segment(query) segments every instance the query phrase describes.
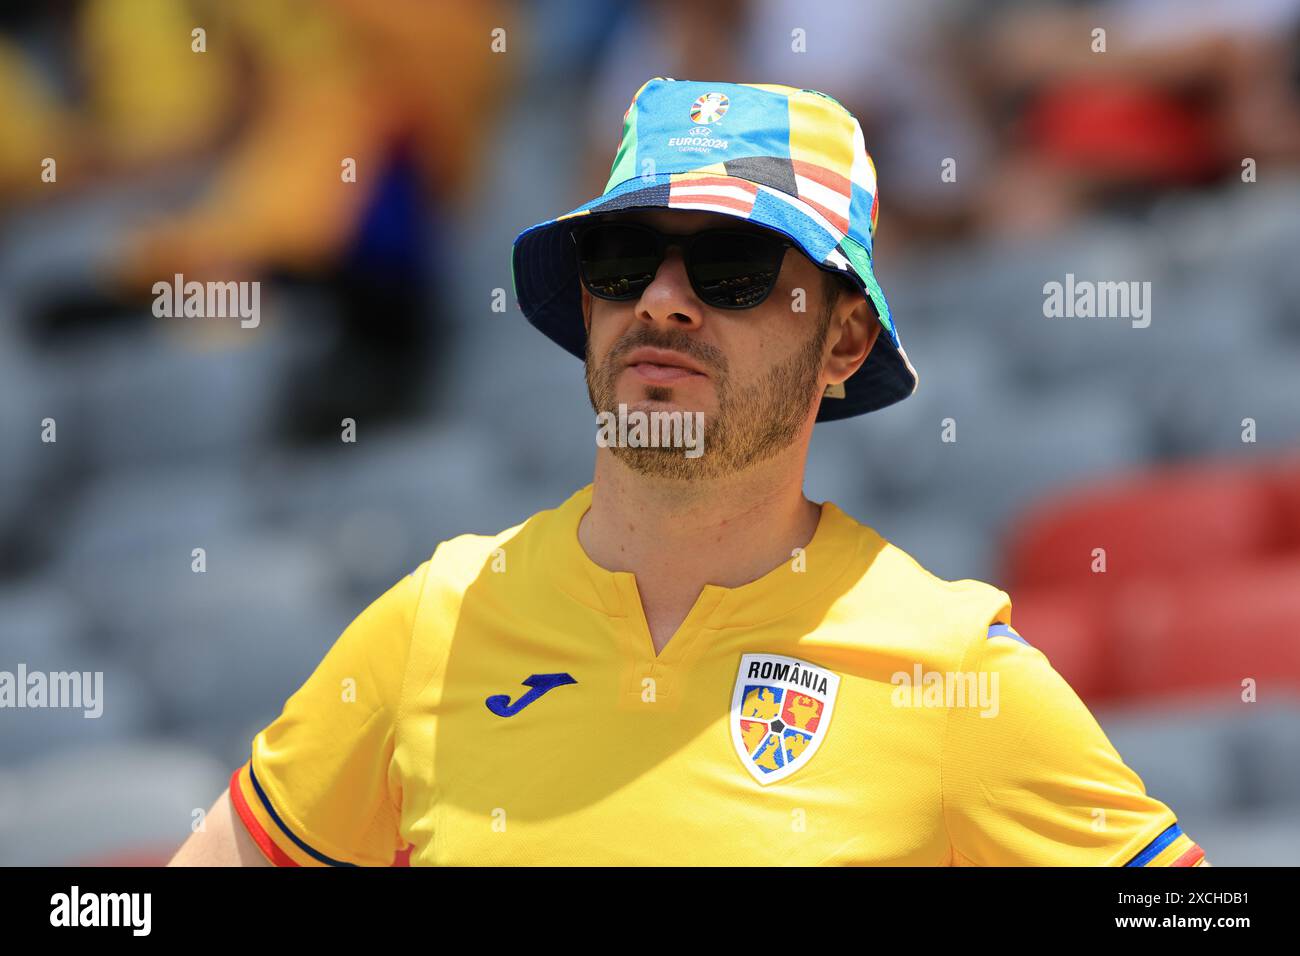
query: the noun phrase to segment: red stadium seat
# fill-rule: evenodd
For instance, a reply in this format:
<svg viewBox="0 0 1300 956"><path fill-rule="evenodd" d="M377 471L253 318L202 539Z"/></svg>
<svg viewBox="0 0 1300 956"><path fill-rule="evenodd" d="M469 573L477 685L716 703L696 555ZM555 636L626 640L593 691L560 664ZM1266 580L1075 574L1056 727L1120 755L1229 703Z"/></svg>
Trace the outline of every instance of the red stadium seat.
<svg viewBox="0 0 1300 956"><path fill-rule="evenodd" d="M1087 703L1144 702L1181 693L1206 693L1239 702L1243 678L1255 678L1261 694L1300 693L1300 455L1270 460L1171 468L1065 495L1030 509L1010 538L1003 581L1013 600L1013 625L1032 644L1040 649ZM1092 571L1094 548L1106 549L1106 573Z"/></svg>
<svg viewBox="0 0 1300 956"><path fill-rule="evenodd" d="M1026 586L1069 585L1095 589L1139 577L1231 566L1284 551L1290 541L1274 480L1260 466L1218 465L1191 469L1168 469L1151 475L1110 483L1032 508L1019 522L1007 548L1004 579L1013 593ZM1105 548L1106 574L1092 572L1093 549Z"/></svg>
<svg viewBox="0 0 1300 956"><path fill-rule="evenodd" d="M1300 554L1300 454L1279 461L1264 470L1264 479L1274 500L1279 522L1279 538L1284 549Z"/></svg>
<svg viewBox="0 0 1300 956"><path fill-rule="evenodd" d="M1134 586L1115 604L1121 641L1114 662L1117 694L1139 704L1159 696L1198 693L1229 703L1241 703L1243 679L1254 679L1260 701L1300 695L1300 556L1249 565L1230 571L1199 572Z"/></svg>

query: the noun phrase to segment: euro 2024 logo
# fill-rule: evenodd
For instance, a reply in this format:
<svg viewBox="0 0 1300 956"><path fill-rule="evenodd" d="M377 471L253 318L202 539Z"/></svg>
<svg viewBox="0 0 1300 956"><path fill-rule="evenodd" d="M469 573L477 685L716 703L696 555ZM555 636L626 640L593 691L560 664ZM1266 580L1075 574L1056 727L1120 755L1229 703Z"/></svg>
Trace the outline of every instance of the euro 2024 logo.
<svg viewBox="0 0 1300 956"><path fill-rule="evenodd" d="M711 125L719 121L726 112L729 106L729 99L725 94L718 92L709 92L700 96L695 100L690 109L690 117L692 122L698 125Z"/></svg>

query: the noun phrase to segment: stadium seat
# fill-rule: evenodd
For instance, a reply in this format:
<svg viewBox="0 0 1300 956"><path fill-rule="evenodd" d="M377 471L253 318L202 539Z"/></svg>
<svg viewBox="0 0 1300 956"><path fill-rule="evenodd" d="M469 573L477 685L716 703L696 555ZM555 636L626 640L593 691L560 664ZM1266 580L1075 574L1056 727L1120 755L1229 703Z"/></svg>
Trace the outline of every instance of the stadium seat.
<svg viewBox="0 0 1300 956"><path fill-rule="evenodd" d="M1063 486L1091 481L1134 465L1146 455L1143 429L1120 401L1087 385L1039 397L1027 392L1015 393L1009 385L994 402L962 403L945 412L957 422L957 442L941 445L940 470L934 485L944 500L983 520L990 531L1000 531L1026 503Z"/></svg>
<svg viewBox="0 0 1300 956"><path fill-rule="evenodd" d="M1127 586L1117 598L1116 613L1122 641L1115 663L1118 696L1147 700L1195 691L1220 702L1241 702L1244 682L1251 680L1260 699L1300 695L1300 554L1233 567L1201 568Z"/></svg>
<svg viewBox="0 0 1300 956"><path fill-rule="evenodd" d="M1256 704L1214 703L1201 694L1190 694L1180 700L1164 699L1153 707L1134 700L1093 710L1112 744L1143 781L1149 794L1171 801L1177 794L1177 815L1207 848L1214 846L1209 833L1201 834L1197 821L1208 815L1225 816L1277 813L1300 804L1300 697L1274 698ZM1293 844L1282 853L1300 853L1300 844ZM1214 865L1229 862L1210 852Z"/></svg>
<svg viewBox="0 0 1300 956"><path fill-rule="evenodd" d="M1277 341L1255 343L1250 350L1223 357L1186 372L1170 384L1168 400L1157 425L1163 446L1171 454L1184 456L1236 455L1273 452L1300 446L1300 406L1295 385L1296 371L1300 366L1300 347ZM1248 418L1254 421L1254 442L1243 442L1243 420Z"/></svg>
<svg viewBox="0 0 1300 956"><path fill-rule="evenodd" d="M1285 552L1300 553L1300 454L1281 458L1265 465L1263 471L1263 479L1275 503L1277 515L1277 543Z"/></svg>
<svg viewBox="0 0 1300 956"><path fill-rule="evenodd" d="M92 642L92 622L68 592L43 578L16 580L0 588L0 669L14 673L21 664L29 674L74 673L91 675L90 693L67 706L32 708L6 708L0 717L0 767L19 763L72 746L89 744L102 745L150 731L156 716L155 700L130 663Z"/></svg>
<svg viewBox="0 0 1300 956"><path fill-rule="evenodd" d="M1229 567L1280 550L1282 537L1277 503L1256 468L1237 464L1172 469L1099 484L1095 488L1044 501L1023 514L1010 536L1006 552L1004 578L1012 588L1069 584L1093 589L1138 575L1157 575L1196 568ZM1093 549L1105 548L1106 573L1093 572Z"/></svg>
<svg viewBox="0 0 1300 956"><path fill-rule="evenodd" d="M103 864L125 858L154 859L177 848L189 835L196 810L206 810L222 791L230 771L201 751L164 741L144 739L127 744L64 746L38 761L17 769L0 769L0 791L4 796L4 812L0 814L0 866Z"/></svg>
<svg viewBox="0 0 1300 956"><path fill-rule="evenodd" d="M78 352L68 359L82 390L81 431L91 461L98 467L111 468L131 464L234 455L247 452L266 440L275 425L270 413L295 344L268 325L252 329L223 329L223 339L205 343L197 327L181 327L179 342L165 338L161 330L143 328L131 336L120 333L112 341Z"/></svg>

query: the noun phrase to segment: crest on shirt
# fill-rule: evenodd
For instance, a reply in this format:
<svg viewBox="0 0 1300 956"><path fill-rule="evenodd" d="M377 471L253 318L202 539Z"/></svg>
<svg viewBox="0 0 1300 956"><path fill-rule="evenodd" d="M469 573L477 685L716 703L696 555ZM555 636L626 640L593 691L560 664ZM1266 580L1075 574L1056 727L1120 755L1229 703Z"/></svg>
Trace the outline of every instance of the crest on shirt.
<svg viewBox="0 0 1300 956"><path fill-rule="evenodd" d="M826 736L839 683L838 675L820 666L795 658L769 654L744 654L741 659L734 688L729 723L733 744L742 763L758 783L767 785L788 777L811 759Z"/></svg>

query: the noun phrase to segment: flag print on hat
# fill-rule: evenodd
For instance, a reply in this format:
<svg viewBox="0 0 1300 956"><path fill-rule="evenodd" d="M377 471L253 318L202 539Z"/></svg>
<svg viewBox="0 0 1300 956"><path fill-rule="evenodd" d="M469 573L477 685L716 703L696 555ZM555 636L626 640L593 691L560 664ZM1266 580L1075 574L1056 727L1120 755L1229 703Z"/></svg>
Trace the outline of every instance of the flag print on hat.
<svg viewBox="0 0 1300 956"><path fill-rule="evenodd" d="M622 138L603 194L567 213L525 229L513 242L512 273L519 305L529 322L573 355L585 357L585 335L575 254L568 233L578 217L629 209L662 208L712 211L743 219L787 235L818 267L845 275L873 302L883 330L861 368L843 384L843 397L824 397L816 420L840 419L884 408L914 393L919 379L904 350L887 303L873 271L872 249L879 209L875 167L866 151L860 124L837 100L821 92L778 85L693 81L656 77L641 85L625 114Z"/></svg>

